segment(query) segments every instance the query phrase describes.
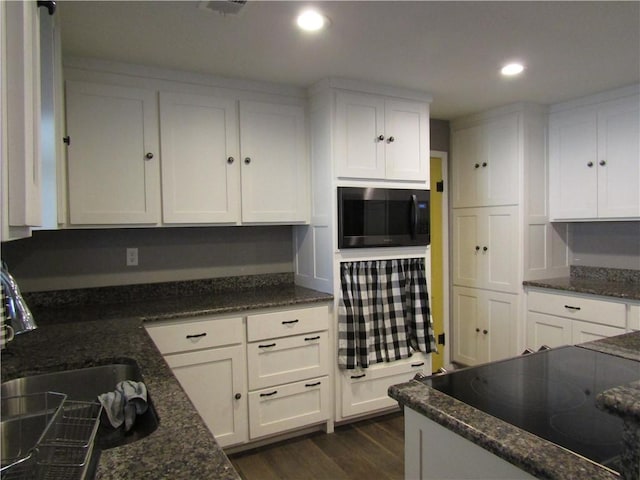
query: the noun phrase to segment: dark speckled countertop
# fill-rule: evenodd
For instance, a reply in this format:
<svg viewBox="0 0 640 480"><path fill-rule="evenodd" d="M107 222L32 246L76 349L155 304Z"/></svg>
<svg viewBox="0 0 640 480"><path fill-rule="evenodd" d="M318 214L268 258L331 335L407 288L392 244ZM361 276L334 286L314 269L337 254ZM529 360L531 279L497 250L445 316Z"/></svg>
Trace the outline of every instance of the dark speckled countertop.
<svg viewBox="0 0 640 480"><path fill-rule="evenodd" d="M132 358L139 364L152 401L161 420L158 429L149 436L131 444L103 451L101 455L96 478L105 480L188 479L236 480L240 478L194 408L144 328L143 321L216 314L330 301L333 296L277 281L240 286L228 289L217 286L213 289L207 284L204 289L180 291L180 295L169 294L166 290L160 295L144 293L141 301L122 297L123 292L137 289L116 289L115 293L102 291L80 292L76 295L71 291L25 295L33 302L32 310L39 326L37 330L19 336L2 351L1 373L3 381L26 375L110 363L117 359ZM100 304L91 303L87 297L94 295L103 300ZM175 285L163 284L159 289L173 289ZM79 294L84 300L78 301Z"/></svg>
<svg viewBox="0 0 640 480"><path fill-rule="evenodd" d="M590 267L571 267L570 276L566 277L524 281L523 285L533 287L612 297L633 300L640 300L640 270L613 269Z"/></svg>
<svg viewBox="0 0 640 480"><path fill-rule="evenodd" d="M389 395L404 405L418 412L500 457L539 478L563 480L570 479L619 480L620 476L578 455L463 403L418 381L403 383L389 387ZM610 410L625 418L640 418L640 389L634 384L617 387L602 393L597 401L603 406L608 404ZM640 361L640 332L634 332L581 345L586 348ZM633 446L637 458L639 445L634 442ZM635 425L631 434L638 435ZM631 441L636 442L637 438L633 437ZM637 478L629 475L624 478Z"/></svg>

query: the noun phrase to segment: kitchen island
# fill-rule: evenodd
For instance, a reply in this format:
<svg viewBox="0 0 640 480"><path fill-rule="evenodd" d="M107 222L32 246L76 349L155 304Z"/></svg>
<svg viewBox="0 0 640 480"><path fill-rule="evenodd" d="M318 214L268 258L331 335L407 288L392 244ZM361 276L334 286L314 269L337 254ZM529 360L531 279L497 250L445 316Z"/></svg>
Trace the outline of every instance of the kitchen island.
<svg viewBox="0 0 640 480"><path fill-rule="evenodd" d="M2 353L2 381L34 374L113 363L123 359L134 359L140 368L159 419L158 429L139 441L115 448L102 451L95 478L118 480L193 479L236 480L240 478L214 437L207 428L144 328L144 322L301 304L331 301L330 295L299 287L287 282L289 277L259 281L250 280L243 282L234 277L227 286L211 285L207 281L183 282L146 287L93 289L25 295L38 324L37 330L16 337Z"/></svg>
<svg viewBox="0 0 640 480"><path fill-rule="evenodd" d="M466 443L494 455L497 462L502 462L508 467L515 466L524 474L517 478L582 479L611 480L621 478L615 472L553 443L460 401L422 382L416 380L390 387L389 395L405 407L405 417L416 414L428 420L438 428L444 427L448 433L455 433L455 439L465 439ZM599 406L615 411L624 418L637 423L640 407L640 392L633 383L603 392L597 399ZM633 362L640 362L640 332L636 332L580 345L586 349L618 356ZM638 443L631 444L638 433L634 431L625 435L625 449L622 456L629 454L637 461ZM454 451L463 463L465 455L453 448L451 458L456 463ZM407 457L404 471L409 473L411 460ZM408 449L415 441L407 439L404 446ZM447 462L449 458L441 458L440 464ZM423 471L428 471L428 465L422 465ZM481 471L477 470L477 475L481 477ZM640 375L640 363L638 363L638 372ZM429 448L425 442L423 448ZM498 478L514 478L508 476Z"/></svg>

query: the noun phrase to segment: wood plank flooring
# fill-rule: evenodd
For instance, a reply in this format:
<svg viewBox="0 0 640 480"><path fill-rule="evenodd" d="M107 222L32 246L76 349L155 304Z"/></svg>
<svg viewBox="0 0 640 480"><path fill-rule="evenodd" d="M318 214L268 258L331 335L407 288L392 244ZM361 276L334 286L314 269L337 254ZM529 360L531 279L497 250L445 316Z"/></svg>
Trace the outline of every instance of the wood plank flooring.
<svg viewBox="0 0 640 480"><path fill-rule="evenodd" d="M402 480L404 473L404 421L401 411L374 418L336 427L333 434L318 432L229 456L231 462L244 480L360 480L364 479L389 480Z"/></svg>

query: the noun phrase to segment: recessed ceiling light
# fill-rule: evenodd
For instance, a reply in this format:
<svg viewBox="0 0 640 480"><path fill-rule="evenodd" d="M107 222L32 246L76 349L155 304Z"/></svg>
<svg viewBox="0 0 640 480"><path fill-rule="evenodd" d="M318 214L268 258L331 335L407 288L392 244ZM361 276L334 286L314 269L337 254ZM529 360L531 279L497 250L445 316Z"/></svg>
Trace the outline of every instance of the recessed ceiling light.
<svg viewBox="0 0 640 480"><path fill-rule="evenodd" d="M502 75L509 76L514 76L519 74L523 72L524 68L523 64L517 63L511 63L502 67L501 71Z"/></svg>
<svg viewBox="0 0 640 480"><path fill-rule="evenodd" d="M327 18L325 16L314 10L305 10L298 16L296 21L298 26L303 30L312 32L321 30L325 27L328 22Z"/></svg>

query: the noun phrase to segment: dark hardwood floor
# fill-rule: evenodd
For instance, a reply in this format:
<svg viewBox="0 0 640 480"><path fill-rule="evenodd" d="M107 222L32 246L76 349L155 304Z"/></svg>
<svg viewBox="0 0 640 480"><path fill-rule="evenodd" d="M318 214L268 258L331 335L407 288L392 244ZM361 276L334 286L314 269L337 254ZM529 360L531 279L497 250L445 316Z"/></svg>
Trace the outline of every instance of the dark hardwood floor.
<svg viewBox="0 0 640 480"><path fill-rule="evenodd" d="M337 427L333 434L318 432L229 456L231 462L244 480L360 480L365 479L388 480L402 480L404 473L404 429L402 412L398 412Z"/></svg>

